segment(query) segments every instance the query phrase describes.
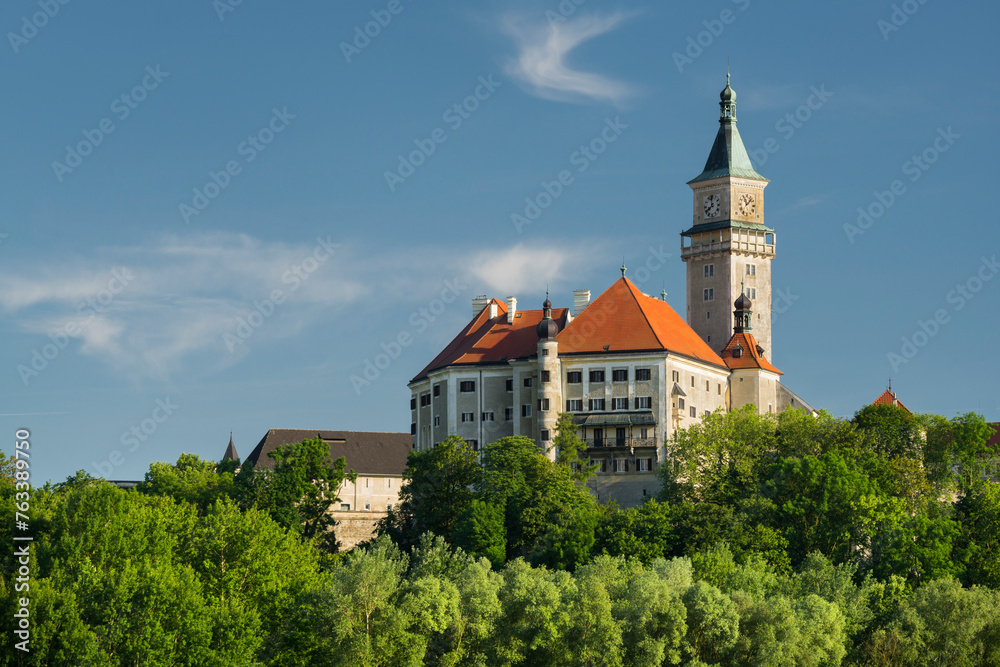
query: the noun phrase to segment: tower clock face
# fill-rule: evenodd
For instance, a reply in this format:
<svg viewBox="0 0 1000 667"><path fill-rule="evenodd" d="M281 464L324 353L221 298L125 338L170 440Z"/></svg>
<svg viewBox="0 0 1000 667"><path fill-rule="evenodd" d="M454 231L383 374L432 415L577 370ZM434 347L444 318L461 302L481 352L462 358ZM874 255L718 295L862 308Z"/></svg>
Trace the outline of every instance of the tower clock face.
<svg viewBox="0 0 1000 667"><path fill-rule="evenodd" d="M741 215L746 216L752 216L755 212L756 208L755 195L747 193L741 195L738 201L738 210Z"/></svg>
<svg viewBox="0 0 1000 667"><path fill-rule="evenodd" d="M704 213L707 218L712 218L718 215L720 211L721 197L717 194L707 195L704 201Z"/></svg>

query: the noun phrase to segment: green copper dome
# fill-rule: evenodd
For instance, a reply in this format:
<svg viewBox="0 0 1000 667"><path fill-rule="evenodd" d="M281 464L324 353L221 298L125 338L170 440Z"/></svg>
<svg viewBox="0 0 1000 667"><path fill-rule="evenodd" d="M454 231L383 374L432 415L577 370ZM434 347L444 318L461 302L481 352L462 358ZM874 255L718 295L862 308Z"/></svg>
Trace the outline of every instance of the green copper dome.
<svg viewBox="0 0 1000 667"><path fill-rule="evenodd" d="M687 183L691 183L730 176L764 181L768 180L754 169L736 126L736 94L729 84L729 75L727 74L727 86L720 94L720 127L703 172Z"/></svg>

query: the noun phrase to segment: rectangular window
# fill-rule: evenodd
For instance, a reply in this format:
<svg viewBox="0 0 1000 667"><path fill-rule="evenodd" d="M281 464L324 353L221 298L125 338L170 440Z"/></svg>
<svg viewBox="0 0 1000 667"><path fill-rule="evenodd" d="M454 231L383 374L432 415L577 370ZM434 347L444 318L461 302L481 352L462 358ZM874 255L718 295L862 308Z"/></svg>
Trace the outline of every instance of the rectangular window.
<svg viewBox="0 0 1000 667"><path fill-rule="evenodd" d="M708 380L707 379L705 383L706 387L706 391L710 391L710 381Z"/></svg>
<svg viewBox="0 0 1000 667"><path fill-rule="evenodd" d="M410 399L410 408L411 410L415 410L417 406L417 400L415 397Z"/></svg>
<svg viewBox="0 0 1000 667"><path fill-rule="evenodd" d="M720 382L718 385L718 394L721 395L722 395L722 386Z"/></svg>
<svg viewBox="0 0 1000 667"><path fill-rule="evenodd" d="M364 508L367 511L371 511L371 504L369 503L365 503Z"/></svg>
<svg viewBox="0 0 1000 667"><path fill-rule="evenodd" d="M589 411L601 411L605 410L605 399L602 398L598 399L589 399Z"/></svg>
<svg viewBox="0 0 1000 667"><path fill-rule="evenodd" d="M583 410L583 401L579 399L571 399L566 401L566 408L567 412L579 412Z"/></svg>
<svg viewBox="0 0 1000 667"><path fill-rule="evenodd" d="M714 264L709 264L704 266L704 277L710 277L714 276Z"/></svg>
<svg viewBox="0 0 1000 667"><path fill-rule="evenodd" d="M488 421L491 422L495 421L494 415L494 411L488 411L482 413L481 417L484 422Z"/></svg>
<svg viewBox="0 0 1000 667"><path fill-rule="evenodd" d="M542 429L540 433L541 435L541 439L544 443L544 441L549 441L550 439L550 431L547 429Z"/></svg>
<svg viewBox="0 0 1000 667"><path fill-rule="evenodd" d="M695 378L693 375L691 378L691 387L694 388L695 386Z"/></svg>
<svg viewBox="0 0 1000 667"><path fill-rule="evenodd" d="M471 412L461 413L461 420L463 423L468 422L473 422L475 421L474 417L474 413Z"/></svg>
<svg viewBox="0 0 1000 667"><path fill-rule="evenodd" d="M703 301L714 301L714 288L705 288L703 291Z"/></svg>
<svg viewBox="0 0 1000 667"><path fill-rule="evenodd" d="M417 424L415 423L411 423L411 435L415 435L417 431Z"/></svg>
<svg viewBox="0 0 1000 667"><path fill-rule="evenodd" d="M746 266L746 275L755 275L756 273L756 266L753 264L749 264L749 262Z"/></svg>
<svg viewBox="0 0 1000 667"><path fill-rule="evenodd" d="M422 394L420 397L420 406L425 407L430 405L430 394Z"/></svg>
<svg viewBox="0 0 1000 667"><path fill-rule="evenodd" d="M436 397L440 396L440 392L441 386L440 384L435 384L433 390L433 395Z"/></svg>
<svg viewBox="0 0 1000 667"><path fill-rule="evenodd" d="M505 421L512 421L513 415L513 409L512 407L508 407L506 408L505 409Z"/></svg>
<svg viewBox="0 0 1000 667"><path fill-rule="evenodd" d="M475 381L461 381L460 384L460 392L466 393L475 391Z"/></svg>
<svg viewBox="0 0 1000 667"><path fill-rule="evenodd" d="M627 472L628 468L626 459L623 458L619 459L614 459L614 472L618 473Z"/></svg>
<svg viewBox="0 0 1000 667"><path fill-rule="evenodd" d="M605 370L591 370L589 373L589 381L593 383L599 383L605 381Z"/></svg>
<svg viewBox="0 0 1000 667"><path fill-rule="evenodd" d="M567 383L571 384L578 383L582 383L582 372L578 371L571 371L567 373Z"/></svg>
<svg viewBox="0 0 1000 667"><path fill-rule="evenodd" d="M549 400L551 400L547 398L543 398L538 400L539 411L549 411Z"/></svg>
<svg viewBox="0 0 1000 667"><path fill-rule="evenodd" d="M648 429L646 428L641 428L640 431L640 439L644 440L648 439Z"/></svg>
<svg viewBox="0 0 1000 667"><path fill-rule="evenodd" d="M612 398L612 410L628 410L628 398Z"/></svg>
<svg viewBox="0 0 1000 667"><path fill-rule="evenodd" d="M436 427L440 426L440 417L439 415L434 417L434 426Z"/></svg>
<svg viewBox="0 0 1000 667"><path fill-rule="evenodd" d="M550 371L546 370L542 370L540 376L541 374L540 380L542 383L546 383L550 382Z"/></svg>
<svg viewBox="0 0 1000 667"><path fill-rule="evenodd" d="M624 382L628 380L628 371L629 370L625 369L612 370L612 381L617 382Z"/></svg>
<svg viewBox="0 0 1000 667"><path fill-rule="evenodd" d="M341 511L350 511L351 507L349 503L342 503L340 507Z"/></svg>
<svg viewBox="0 0 1000 667"><path fill-rule="evenodd" d="M548 356L549 354L549 350L548 348L544 348L542 351L543 356Z"/></svg>
<svg viewBox="0 0 1000 667"><path fill-rule="evenodd" d="M508 379L504 382L506 382L506 391L508 392L512 392L513 388L513 379Z"/></svg>
<svg viewBox="0 0 1000 667"><path fill-rule="evenodd" d="M521 416L525 418L530 418L532 415L532 406L529 404L523 404L521 411Z"/></svg>
<svg viewBox="0 0 1000 667"><path fill-rule="evenodd" d="M690 408L690 417L695 418L697 417L697 412L696 407L692 406Z"/></svg>
<svg viewBox="0 0 1000 667"><path fill-rule="evenodd" d="M706 311L706 320L710 319L710 311Z"/></svg>
<svg viewBox="0 0 1000 667"><path fill-rule="evenodd" d="M652 459L648 458L641 458L637 459L638 471L643 472L651 472L651 467Z"/></svg>
<svg viewBox="0 0 1000 667"><path fill-rule="evenodd" d="M677 371L672 371L672 381L677 382L679 381L679 372Z"/></svg>
<svg viewBox="0 0 1000 667"><path fill-rule="evenodd" d="M652 405L652 400L650 396L644 397L636 397L636 409L651 409Z"/></svg>
<svg viewBox="0 0 1000 667"><path fill-rule="evenodd" d="M683 397L679 397L678 400L678 406L681 410L685 407L685 401Z"/></svg>
<svg viewBox="0 0 1000 667"><path fill-rule="evenodd" d="M479 447L478 446L478 440L472 439L470 440L465 440L465 443L474 451L478 451Z"/></svg>
<svg viewBox="0 0 1000 667"><path fill-rule="evenodd" d="M647 368L637 368L636 371L636 381L649 381L651 378L651 369Z"/></svg>
<svg viewBox="0 0 1000 667"><path fill-rule="evenodd" d="M532 385L532 378L530 377L525 377L523 381L523 386L526 387L530 388Z"/></svg>

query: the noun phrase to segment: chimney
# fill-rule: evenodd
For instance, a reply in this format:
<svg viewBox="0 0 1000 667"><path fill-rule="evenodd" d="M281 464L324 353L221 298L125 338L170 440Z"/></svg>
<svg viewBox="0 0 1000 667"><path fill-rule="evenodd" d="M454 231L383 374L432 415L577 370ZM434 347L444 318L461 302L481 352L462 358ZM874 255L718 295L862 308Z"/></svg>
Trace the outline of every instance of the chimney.
<svg viewBox="0 0 1000 667"><path fill-rule="evenodd" d="M473 298L472 302L473 314L473 319L486 307L489 302L489 298L484 295L480 295Z"/></svg>
<svg viewBox="0 0 1000 667"><path fill-rule="evenodd" d="M513 324L514 319L516 311L517 299L512 296L508 296L506 300L507 304L507 320L508 324Z"/></svg>
<svg viewBox="0 0 1000 667"><path fill-rule="evenodd" d="M496 318L498 314L498 306L492 299L489 304L489 318L492 319Z"/></svg>
<svg viewBox="0 0 1000 667"><path fill-rule="evenodd" d="M574 316L578 317L583 310L589 305L591 293L590 290L574 290Z"/></svg>

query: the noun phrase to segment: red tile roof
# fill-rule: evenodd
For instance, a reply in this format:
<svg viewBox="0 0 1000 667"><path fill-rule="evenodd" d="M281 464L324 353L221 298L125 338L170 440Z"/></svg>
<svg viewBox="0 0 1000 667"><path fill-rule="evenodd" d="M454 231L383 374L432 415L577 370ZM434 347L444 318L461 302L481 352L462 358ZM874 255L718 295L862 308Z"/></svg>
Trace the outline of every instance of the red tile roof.
<svg viewBox="0 0 1000 667"><path fill-rule="evenodd" d="M724 367L724 362L665 301L643 294L631 281L623 277L617 281L595 300L557 336L560 354L636 351L668 351Z"/></svg>
<svg viewBox="0 0 1000 667"><path fill-rule="evenodd" d="M537 354L538 337L535 329L543 316L543 310L517 310L513 324L507 324L507 304L493 298L488 305L458 334L441 353L410 381L422 380L431 371L453 365L499 363L509 359L529 357ZM569 309L552 309L552 317L561 327L565 327ZM490 305L497 305L497 316L491 319L489 315Z"/></svg>
<svg viewBox="0 0 1000 667"><path fill-rule="evenodd" d="M908 413L912 414L912 412L901 403L890 389L886 389L873 403L873 405L894 405L903 409Z"/></svg>
<svg viewBox="0 0 1000 667"><path fill-rule="evenodd" d="M751 333L735 333L722 352L722 357L726 365L731 369L759 368L780 374L784 374L765 359L758 351L758 344ZM743 350L742 358L733 357L733 350L738 344Z"/></svg>

